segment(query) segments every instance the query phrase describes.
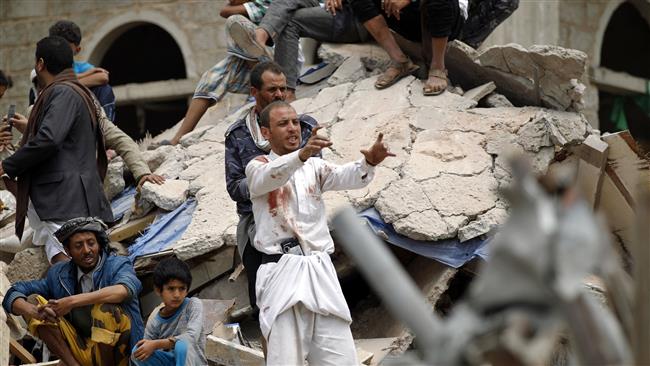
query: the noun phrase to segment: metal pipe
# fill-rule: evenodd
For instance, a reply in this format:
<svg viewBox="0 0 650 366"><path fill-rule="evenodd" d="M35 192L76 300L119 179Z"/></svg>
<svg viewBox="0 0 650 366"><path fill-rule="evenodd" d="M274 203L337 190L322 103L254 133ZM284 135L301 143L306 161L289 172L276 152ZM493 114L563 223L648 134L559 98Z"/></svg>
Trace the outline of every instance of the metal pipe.
<svg viewBox="0 0 650 366"><path fill-rule="evenodd" d="M414 332L418 351L425 362L432 365L435 361L434 346L440 341L438 330L442 328L442 322L433 312L432 306L426 302L422 294L401 265L383 243L378 240L374 235L360 220L352 208L346 207L338 212L333 220L334 233L338 242L342 244L346 252L358 266L362 273L392 314Z"/></svg>

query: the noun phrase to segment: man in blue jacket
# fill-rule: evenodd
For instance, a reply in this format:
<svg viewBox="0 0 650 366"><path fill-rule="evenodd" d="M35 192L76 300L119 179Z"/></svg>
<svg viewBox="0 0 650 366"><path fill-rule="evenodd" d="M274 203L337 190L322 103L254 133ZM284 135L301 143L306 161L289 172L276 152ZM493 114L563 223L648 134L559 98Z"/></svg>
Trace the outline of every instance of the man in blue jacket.
<svg viewBox="0 0 650 366"><path fill-rule="evenodd" d="M143 335L143 322L140 314L138 296L142 287L128 258L111 253L105 224L94 218L76 218L66 222L55 234L72 260L58 263L50 268L45 279L15 283L8 291L2 304L5 311L24 317L28 323L30 333L43 340L50 350L59 357L65 365L128 365L130 352ZM37 305L27 301L27 296L36 295Z"/></svg>

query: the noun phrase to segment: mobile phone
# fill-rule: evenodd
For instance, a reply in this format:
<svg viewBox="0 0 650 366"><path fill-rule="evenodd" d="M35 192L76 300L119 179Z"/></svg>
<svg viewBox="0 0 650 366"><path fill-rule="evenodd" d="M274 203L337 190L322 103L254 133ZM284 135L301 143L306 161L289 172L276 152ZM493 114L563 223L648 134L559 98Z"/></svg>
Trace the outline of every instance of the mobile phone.
<svg viewBox="0 0 650 366"><path fill-rule="evenodd" d="M13 125L12 121L11 121L15 115L15 109L16 105L15 104L11 104L9 108L7 116L7 120L9 127L8 131L11 132Z"/></svg>

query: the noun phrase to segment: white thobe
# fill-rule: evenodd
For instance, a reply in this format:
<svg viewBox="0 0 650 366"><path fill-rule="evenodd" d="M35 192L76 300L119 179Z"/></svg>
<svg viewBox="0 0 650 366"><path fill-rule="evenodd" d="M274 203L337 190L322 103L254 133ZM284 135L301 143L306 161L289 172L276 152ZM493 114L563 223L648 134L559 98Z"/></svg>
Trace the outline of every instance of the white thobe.
<svg viewBox="0 0 650 366"><path fill-rule="evenodd" d="M361 188L369 184L374 175L374 168L363 159L339 166L314 157L303 163L298 156L299 151L279 156L272 151L268 156L261 156L251 161L245 169L257 229L254 244L259 251L268 254L282 254L280 243L287 238L297 238L306 256L284 255L278 263L270 263L260 266L256 284L257 302L260 309L260 327L267 340L273 323L277 316L300 302L310 311L325 316L333 315L351 323L351 316L340 287L334 267L328 255L334 251L334 244L329 232L322 193L329 190L344 190Z"/></svg>

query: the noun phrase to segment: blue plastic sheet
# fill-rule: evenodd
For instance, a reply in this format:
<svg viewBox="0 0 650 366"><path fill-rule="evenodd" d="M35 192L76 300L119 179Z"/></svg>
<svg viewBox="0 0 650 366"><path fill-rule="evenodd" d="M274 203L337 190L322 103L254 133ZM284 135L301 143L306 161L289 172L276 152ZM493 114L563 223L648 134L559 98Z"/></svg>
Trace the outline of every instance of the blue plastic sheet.
<svg viewBox="0 0 650 366"><path fill-rule="evenodd" d="M132 187L128 187L118 195L114 197L111 203L111 207L115 221L120 220L128 210L130 210L134 203L136 191L136 187L130 186Z"/></svg>
<svg viewBox="0 0 650 366"><path fill-rule="evenodd" d="M134 262L136 258L144 255L156 253L167 249L171 245L180 239L192 220L192 216L197 204L195 198L190 198L175 210L168 213L157 216L155 220L149 227L142 236L137 239L132 245L128 247L129 257Z"/></svg>
<svg viewBox="0 0 650 366"><path fill-rule="evenodd" d="M489 239L483 239L475 238L462 243L457 239L449 239L437 241L419 241L411 239L397 233L391 224L385 223L376 209L369 208L359 213L359 216L365 218L373 232L391 244L425 257L436 260L454 268L458 268L475 258L481 258L486 260L488 255L487 246Z"/></svg>

